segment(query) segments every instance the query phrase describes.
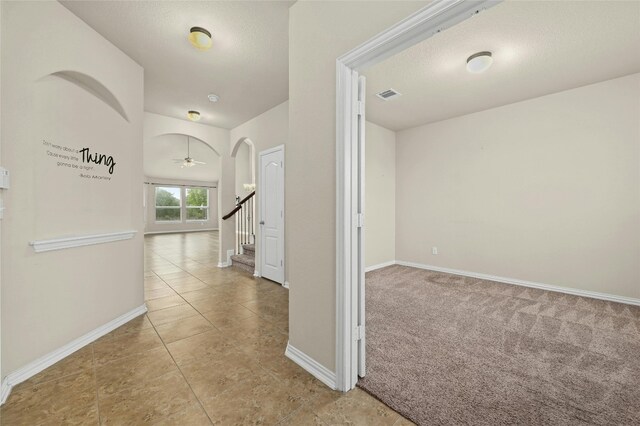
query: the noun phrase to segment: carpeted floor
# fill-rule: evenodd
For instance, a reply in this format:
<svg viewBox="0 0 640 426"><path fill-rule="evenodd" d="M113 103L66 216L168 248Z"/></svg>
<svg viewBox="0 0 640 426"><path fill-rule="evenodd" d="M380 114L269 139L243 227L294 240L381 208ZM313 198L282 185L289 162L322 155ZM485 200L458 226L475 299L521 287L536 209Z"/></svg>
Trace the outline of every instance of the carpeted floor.
<svg viewBox="0 0 640 426"><path fill-rule="evenodd" d="M367 376L359 381L359 386L419 425L640 425L640 307L621 304L400 266L392 266L366 274L367 330Z"/></svg>

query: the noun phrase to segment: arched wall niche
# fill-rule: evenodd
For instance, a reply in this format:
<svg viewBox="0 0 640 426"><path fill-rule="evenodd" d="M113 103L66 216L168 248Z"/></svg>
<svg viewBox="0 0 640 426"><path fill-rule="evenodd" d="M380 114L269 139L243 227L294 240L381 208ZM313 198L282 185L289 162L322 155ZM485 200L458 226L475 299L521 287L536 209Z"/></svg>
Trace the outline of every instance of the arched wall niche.
<svg viewBox="0 0 640 426"><path fill-rule="evenodd" d="M103 84L92 76L81 72L69 70L64 70L60 71L54 72L42 78L58 78L64 80L73 84L99 99L115 111L129 124L130 121L121 103L113 93Z"/></svg>

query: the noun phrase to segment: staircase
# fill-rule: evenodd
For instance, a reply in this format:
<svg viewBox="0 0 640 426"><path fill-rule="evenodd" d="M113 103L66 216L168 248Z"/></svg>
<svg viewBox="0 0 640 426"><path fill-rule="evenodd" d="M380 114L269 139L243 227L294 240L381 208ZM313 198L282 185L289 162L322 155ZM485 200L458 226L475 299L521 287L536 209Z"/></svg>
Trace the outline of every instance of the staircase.
<svg viewBox="0 0 640 426"><path fill-rule="evenodd" d="M252 274L253 276L255 269L255 244L242 244L242 254L231 255L232 266L236 268Z"/></svg>
<svg viewBox="0 0 640 426"><path fill-rule="evenodd" d="M255 227L254 218L254 201L255 191L253 191L241 201L238 196L235 208L221 218L224 220L234 218L236 222L236 254L231 256L231 266L250 273L253 275L255 271L255 235L254 231Z"/></svg>

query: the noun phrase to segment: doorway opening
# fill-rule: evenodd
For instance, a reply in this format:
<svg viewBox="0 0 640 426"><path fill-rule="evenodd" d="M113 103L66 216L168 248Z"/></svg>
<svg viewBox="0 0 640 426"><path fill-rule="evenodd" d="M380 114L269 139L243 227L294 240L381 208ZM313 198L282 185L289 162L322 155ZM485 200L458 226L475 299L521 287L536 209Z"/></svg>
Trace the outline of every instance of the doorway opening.
<svg viewBox="0 0 640 426"><path fill-rule="evenodd" d="M365 111L364 105L365 83L360 74L364 70L406 49L499 3L491 0L473 2L453 1L436 1L337 59L336 70L337 104L336 126L337 166L336 281L336 385L339 390L347 391L355 387L359 376L366 375L364 343L365 334L364 245L364 133Z"/></svg>
<svg viewBox="0 0 640 426"><path fill-rule="evenodd" d="M592 337L604 333L604 324L588 323L581 317L549 313L590 306L583 314L604 317L603 304L590 298L636 305L625 286L618 286L616 295L598 268L590 268L587 277L569 266L580 259L582 265L597 264L587 247L606 243L594 229L608 230L611 222L625 228L622 216L606 219L581 213L606 208L607 188L598 194L600 183L582 172L602 165L601 159L615 157L614 163L637 168L626 160L637 147L639 56L620 64L611 59L615 51L638 51L637 7L624 4L545 4L504 2L467 20L441 33L441 20L424 37L382 64L397 40L427 10L427 22L452 10L431 11L432 5L338 61L338 326L337 385L346 391L356 384L419 424L444 423L453 416L466 423L482 417L500 423L506 418L519 418L530 424L550 405L543 395L550 384L554 389L554 417L563 424L573 417L573 410L603 413L625 424L625 407L613 401L586 401L587 389L561 390L567 377L588 377L593 386L607 388L608 378L595 368L582 364L579 371L565 372L565 360L540 355L552 346L570 348L575 359L593 356ZM633 181L613 167L603 166L604 189L622 180L629 199ZM618 24L607 35L591 31L605 16ZM628 269L631 264L611 257L612 275ZM573 50L577 40L587 45L607 46L583 54ZM586 339L578 344L566 330L579 330ZM626 136L609 137L611 128L626 129ZM469 411L467 400L492 411ZM611 341L625 338L624 332L609 330ZM607 111L633 111L626 120ZM385 196L395 210L383 216ZM416 395L429 395L429 404L416 403ZM392 227L394 235L381 236L380 228ZM615 312L628 312L630 307L617 303ZM547 247L554 247L554 258L548 256ZM567 402L583 400L578 408ZM630 358L621 361L632 369ZM548 332L550 322L558 333ZM570 218L581 216L581 224Z"/></svg>
<svg viewBox="0 0 640 426"><path fill-rule="evenodd" d="M235 254L230 257L233 266L252 274L260 277L256 262L256 238L257 230L256 215L255 154L254 143L248 138L244 137L237 141L232 150L231 155L235 163L235 208L223 216L222 220L235 220Z"/></svg>

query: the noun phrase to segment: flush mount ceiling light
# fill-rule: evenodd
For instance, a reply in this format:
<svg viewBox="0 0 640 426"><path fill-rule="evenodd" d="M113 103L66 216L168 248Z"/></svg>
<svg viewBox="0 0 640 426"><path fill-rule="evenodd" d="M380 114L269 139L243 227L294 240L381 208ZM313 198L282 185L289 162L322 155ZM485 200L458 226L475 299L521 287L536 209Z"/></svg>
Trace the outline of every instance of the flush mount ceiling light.
<svg viewBox="0 0 640 426"><path fill-rule="evenodd" d="M219 96L214 94L209 94L208 97L209 101L214 103L219 101Z"/></svg>
<svg viewBox="0 0 640 426"><path fill-rule="evenodd" d="M493 62L492 53L488 51L482 51L484 52L479 52L472 55L467 59L467 70L472 73L481 73L485 71L490 68Z"/></svg>
<svg viewBox="0 0 640 426"><path fill-rule="evenodd" d="M189 112L188 110L187 117L192 121L199 121L200 119L200 114L198 111L190 110Z"/></svg>
<svg viewBox="0 0 640 426"><path fill-rule="evenodd" d="M188 38L191 44L195 47L201 50L206 50L210 48L212 44L211 33L207 30L201 27L192 27Z"/></svg>

